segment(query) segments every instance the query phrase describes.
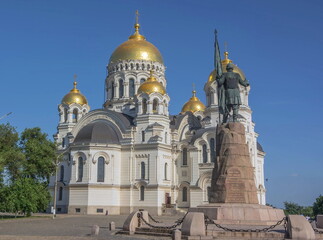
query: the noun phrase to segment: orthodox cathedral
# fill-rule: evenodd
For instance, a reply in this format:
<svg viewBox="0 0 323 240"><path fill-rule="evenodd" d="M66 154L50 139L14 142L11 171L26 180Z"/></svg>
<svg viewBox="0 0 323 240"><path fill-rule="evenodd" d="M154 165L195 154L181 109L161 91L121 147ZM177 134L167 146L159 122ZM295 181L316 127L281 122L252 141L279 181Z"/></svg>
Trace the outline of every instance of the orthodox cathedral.
<svg viewBox="0 0 323 240"><path fill-rule="evenodd" d="M207 101L205 105L198 99L194 90L192 96L183 106L180 113L176 115L170 115L168 109L170 98L167 93L167 82L163 58L158 49L139 32L140 26L137 20L133 34L113 52L109 60L105 82L105 101L101 109L90 110L90 106L86 98L77 87L76 81L72 90L64 96L58 107L59 117L58 130L54 137L59 146L59 153L62 158L58 166L56 177L51 177L49 187L57 202L56 212L75 214L128 214L134 210L143 208L154 214L160 215L172 211L184 209L207 203L213 169L216 156L215 147L215 139L216 127L219 121L216 72L212 71L204 86ZM248 104L249 87L240 87L242 104L239 112L238 121L244 124L250 153L250 160L254 168L254 176L260 204L265 204L264 169L264 152L257 140L258 134L254 131L255 124L252 120L252 112ZM225 52L222 64L223 72L226 72L226 65L233 62L228 58L228 52ZM235 66L234 71L240 74L241 78L246 79L242 70Z"/></svg>

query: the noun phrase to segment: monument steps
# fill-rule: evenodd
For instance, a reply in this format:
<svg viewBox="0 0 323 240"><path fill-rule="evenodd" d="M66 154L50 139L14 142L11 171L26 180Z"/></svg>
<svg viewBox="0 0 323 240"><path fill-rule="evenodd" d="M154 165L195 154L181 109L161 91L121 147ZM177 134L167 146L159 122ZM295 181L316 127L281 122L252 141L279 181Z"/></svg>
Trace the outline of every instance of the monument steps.
<svg viewBox="0 0 323 240"><path fill-rule="evenodd" d="M162 229L147 227L141 227L136 229L136 233L141 234L147 235L164 236L171 236L173 231L173 229Z"/></svg>
<svg viewBox="0 0 323 240"><path fill-rule="evenodd" d="M214 240L215 239L227 239L225 240L232 239L252 239L259 240L257 239L266 240L264 239L271 240L277 240L277 239L281 240L285 239L285 235L284 233L272 232L238 232L218 231L213 231L207 230L206 234L208 235L206 236L212 236Z"/></svg>

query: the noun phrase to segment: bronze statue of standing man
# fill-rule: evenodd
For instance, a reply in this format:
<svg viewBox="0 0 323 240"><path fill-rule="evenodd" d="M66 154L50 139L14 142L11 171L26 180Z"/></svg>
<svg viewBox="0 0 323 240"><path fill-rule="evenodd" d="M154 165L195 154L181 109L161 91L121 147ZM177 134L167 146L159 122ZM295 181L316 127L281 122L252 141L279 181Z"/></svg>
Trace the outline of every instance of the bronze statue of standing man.
<svg viewBox="0 0 323 240"><path fill-rule="evenodd" d="M223 114L223 123L226 123L228 119L229 114L233 109L233 122L237 122L239 107L241 104L241 100L239 88L239 84L240 84L246 87L249 86L249 82L246 79L244 80L241 79L240 74L233 72L234 66L231 62L226 67L227 72L223 73L217 80L218 84L218 90L219 109Z"/></svg>

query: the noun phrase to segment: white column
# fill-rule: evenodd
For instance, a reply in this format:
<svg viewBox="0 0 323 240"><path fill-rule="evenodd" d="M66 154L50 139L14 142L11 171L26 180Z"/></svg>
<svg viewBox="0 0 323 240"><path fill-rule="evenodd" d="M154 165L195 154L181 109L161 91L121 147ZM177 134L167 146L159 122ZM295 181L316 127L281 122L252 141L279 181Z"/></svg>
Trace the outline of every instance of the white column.
<svg viewBox="0 0 323 240"><path fill-rule="evenodd" d="M135 96L137 93L138 89L140 85L140 82L135 82ZM139 81L140 81L140 80L139 79Z"/></svg>
<svg viewBox="0 0 323 240"><path fill-rule="evenodd" d="M64 111L60 111L59 113L60 121L58 122L63 123L64 121Z"/></svg>
<svg viewBox="0 0 323 240"><path fill-rule="evenodd" d="M129 82L124 82L124 96L125 98L129 98Z"/></svg>
<svg viewBox="0 0 323 240"><path fill-rule="evenodd" d="M142 114L143 112L142 106L142 102L138 102L138 114Z"/></svg>
<svg viewBox="0 0 323 240"><path fill-rule="evenodd" d="M162 102L158 104L158 114L162 115L163 113L163 103Z"/></svg>
<svg viewBox="0 0 323 240"><path fill-rule="evenodd" d="M147 101L147 112L148 114L152 114L152 103L149 99L149 101Z"/></svg>
<svg viewBox="0 0 323 240"><path fill-rule="evenodd" d="M68 110L68 115L67 122L72 123L73 121L72 115L72 111L70 110Z"/></svg>
<svg viewBox="0 0 323 240"><path fill-rule="evenodd" d="M117 81L115 81L114 90L114 98L117 99L119 98L119 82Z"/></svg>

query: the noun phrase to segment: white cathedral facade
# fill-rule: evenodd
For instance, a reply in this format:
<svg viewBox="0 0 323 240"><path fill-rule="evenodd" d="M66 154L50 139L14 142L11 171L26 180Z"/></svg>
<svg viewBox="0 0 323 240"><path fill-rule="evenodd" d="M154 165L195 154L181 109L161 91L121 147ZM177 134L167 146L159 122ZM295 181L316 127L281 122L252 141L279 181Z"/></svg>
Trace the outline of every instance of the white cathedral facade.
<svg viewBox="0 0 323 240"><path fill-rule="evenodd" d="M158 49L139 33L139 24L135 23L135 32L113 52L108 63L105 84L106 98L102 109L91 110L86 97L81 94L74 81L74 87L62 100L58 107L59 115L58 132L53 136L59 145L59 150L62 160L58 166L56 199L57 205L56 212L75 214L126 214L142 207L153 214L161 215L170 209L177 210L208 203L208 190L211 184L212 171L215 159L215 132L219 120L217 100L217 84L215 80L215 71L212 71L204 87L207 100L206 106L195 96L195 90L178 115L170 115L168 108L170 100L166 90L167 84L163 59ZM252 119L252 112L248 104L248 96L250 88L241 87L241 104L238 120L244 124L252 163L254 167L255 180L260 204L265 204L264 169L264 158L265 154L257 140L258 135L254 129L255 125ZM54 196L55 177L51 177L49 187ZM229 59L227 51L222 64L224 72ZM234 71L245 77L241 69L235 67Z"/></svg>

